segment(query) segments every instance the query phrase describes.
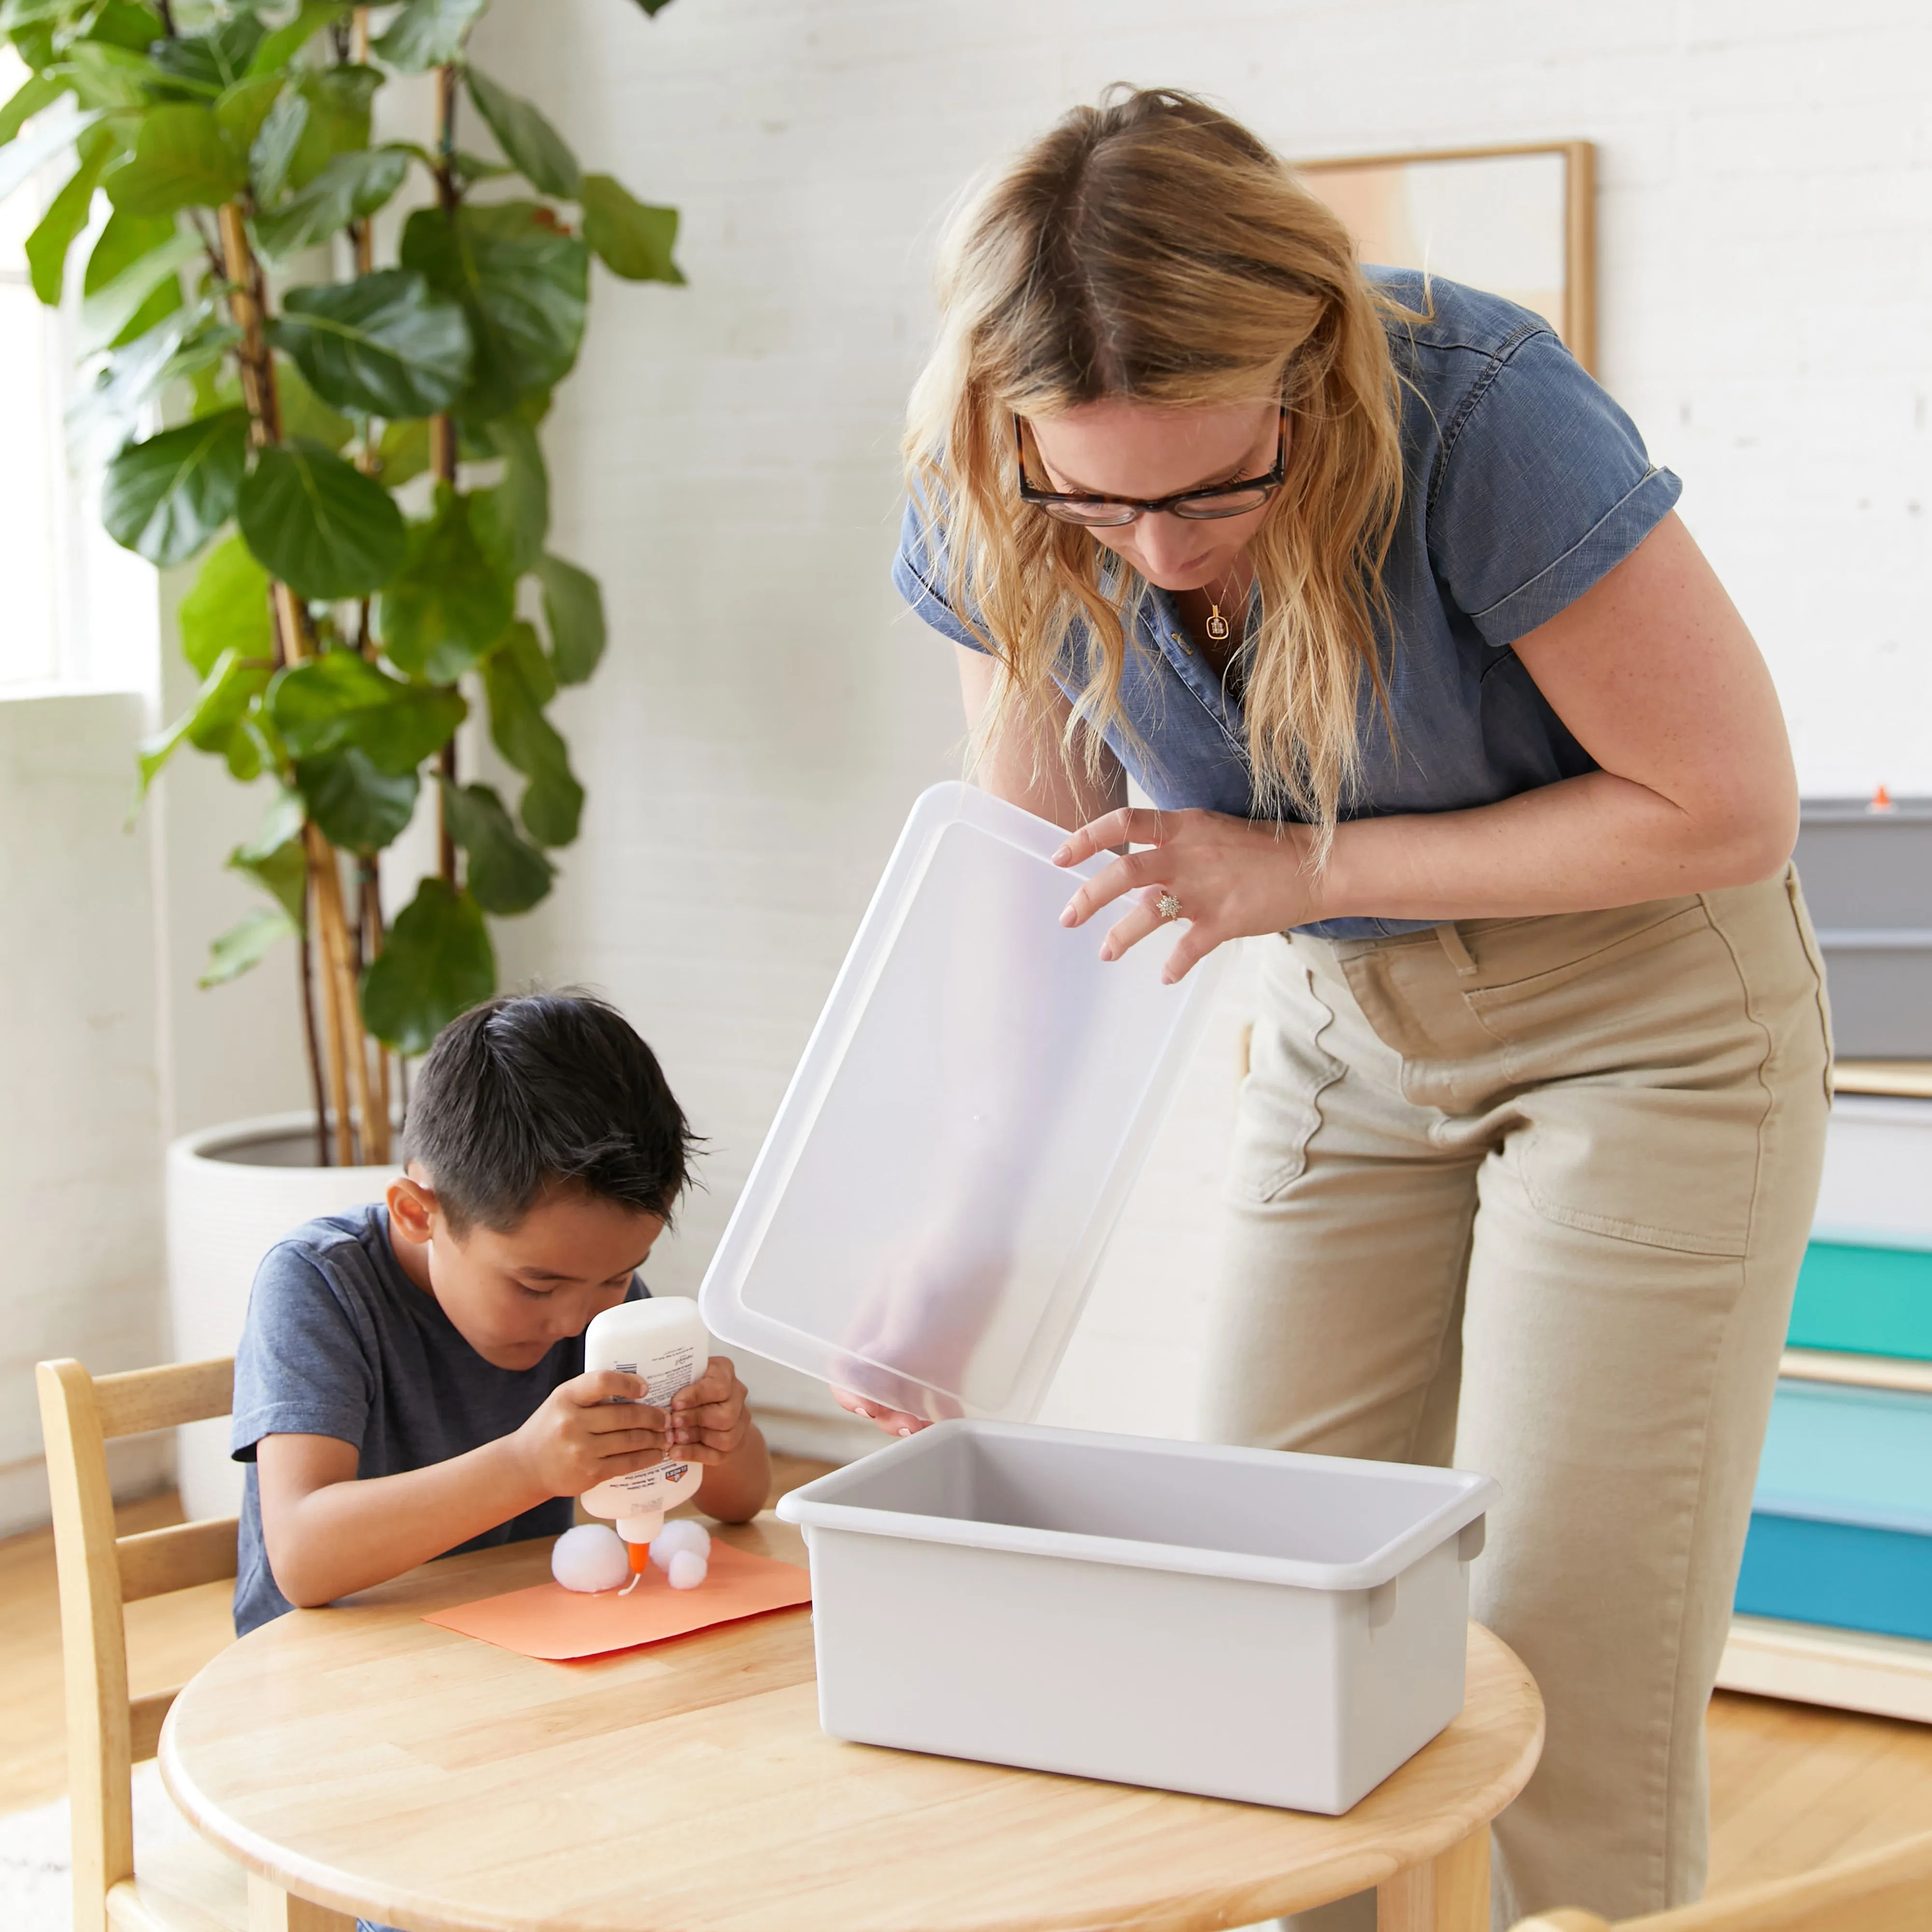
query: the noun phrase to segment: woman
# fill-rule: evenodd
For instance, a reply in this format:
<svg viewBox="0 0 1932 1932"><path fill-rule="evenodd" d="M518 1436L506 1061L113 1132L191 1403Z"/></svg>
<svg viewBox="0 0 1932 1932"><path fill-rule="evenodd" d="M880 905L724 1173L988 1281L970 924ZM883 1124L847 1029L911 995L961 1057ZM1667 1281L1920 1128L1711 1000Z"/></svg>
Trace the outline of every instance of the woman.
<svg viewBox="0 0 1932 1932"><path fill-rule="evenodd" d="M1202 1432L1232 1442L1478 1468L1502 1481L1474 1607L1535 1672L1550 1712L1542 1767L1497 1829L1499 1918L1568 1903L1621 1918L1696 1897L1705 1873L1704 1714L1724 1635L1772 1386L1817 1181L1828 1099L1824 988L1794 874L1796 782L1775 693L1747 629L1672 508L1681 487L1540 319L1489 295L1358 265L1345 230L1252 136L1189 97L1143 92L1075 112L1004 172L960 218L944 257L940 342L911 404L909 511L896 580L924 619L955 643L982 783L1071 831L1062 862L1134 848L1072 894L1066 922L1106 919L1108 958L1174 924L1170 978L1230 939L1271 934L1228 1180L1231 1229L1215 1300ZM1128 808L1130 776L1160 808Z"/></svg>

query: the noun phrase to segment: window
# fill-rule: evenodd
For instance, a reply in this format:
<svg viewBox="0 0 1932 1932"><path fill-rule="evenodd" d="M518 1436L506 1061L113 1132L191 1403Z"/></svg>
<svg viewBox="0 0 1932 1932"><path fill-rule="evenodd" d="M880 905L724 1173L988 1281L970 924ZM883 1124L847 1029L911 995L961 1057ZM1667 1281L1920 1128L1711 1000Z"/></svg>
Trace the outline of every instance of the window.
<svg viewBox="0 0 1932 1932"><path fill-rule="evenodd" d="M71 475L64 447L62 412L73 386L73 318L87 240L79 241L69 257L68 299L62 312L43 308L30 284L24 245L66 172L57 160L43 179L26 182L0 205L0 698L56 688L152 688L158 676L156 580L151 567L113 544L100 530L94 508L94 482ZM0 100L11 96L27 73L11 49L0 49Z"/></svg>

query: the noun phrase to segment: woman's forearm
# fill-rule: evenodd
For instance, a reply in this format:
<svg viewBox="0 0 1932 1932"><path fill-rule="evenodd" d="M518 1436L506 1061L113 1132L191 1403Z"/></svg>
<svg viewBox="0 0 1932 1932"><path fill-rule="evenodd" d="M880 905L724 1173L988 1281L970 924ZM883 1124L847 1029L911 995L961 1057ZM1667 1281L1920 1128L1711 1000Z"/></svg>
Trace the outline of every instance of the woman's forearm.
<svg viewBox="0 0 1932 1932"><path fill-rule="evenodd" d="M1328 866L1311 883L1316 918L1368 917L1429 920L1523 916L1598 908L1750 883L1775 872L1790 855L1796 815L1769 809L1725 815L1689 812L1645 786L1601 770L1466 812L1358 820L1339 828Z"/></svg>

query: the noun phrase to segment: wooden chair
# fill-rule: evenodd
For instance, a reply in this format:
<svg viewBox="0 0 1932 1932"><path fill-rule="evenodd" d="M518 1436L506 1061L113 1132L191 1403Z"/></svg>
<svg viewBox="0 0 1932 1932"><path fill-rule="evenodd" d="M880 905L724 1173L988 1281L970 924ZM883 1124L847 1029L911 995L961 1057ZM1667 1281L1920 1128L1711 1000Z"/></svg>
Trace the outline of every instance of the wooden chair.
<svg viewBox="0 0 1932 1932"><path fill-rule="evenodd" d="M106 1440L228 1414L233 1400L232 1358L93 1378L77 1360L40 1362L37 1378L52 1501L62 1630L71 1811L74 1932L222 1932L249 1924L248 1884L242 1869L196 1838L160 1848L136 1871L130 1786L133 1764L153 1756L175 1688L130 1699L124 1604L235 1575L237 1569L237 1520L195 1522L117 1538L105 1456Z"/></svg>
<svg viewBox="0 0 1932 1932"><path fill-rule="evenodd" d="M1772 1882L1674 1910L1610 1923L1588 1912L1564 1909L1519 1921L1513 1932L1924 1932L1932 1925L1932 1833L1927 1833L1798 1877Z"/></svg>

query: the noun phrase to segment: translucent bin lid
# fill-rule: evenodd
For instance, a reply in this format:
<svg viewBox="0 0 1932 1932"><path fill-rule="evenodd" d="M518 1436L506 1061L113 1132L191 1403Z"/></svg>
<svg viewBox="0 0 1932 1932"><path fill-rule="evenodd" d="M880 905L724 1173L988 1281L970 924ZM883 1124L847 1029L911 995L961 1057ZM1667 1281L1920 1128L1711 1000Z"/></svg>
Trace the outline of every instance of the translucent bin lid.
<svg viewBox="0 0 1932 1932"><path fill-rule="evenodd" d="M714 1336L878 1402L930 1418L1030 1419L1044 1395L1092 1282L1103 1246L1205 1027L1223 962L1216 952L1175 987L1160 983L1171 939L1156 934L1110 964L1097 957L1102 937L1123 905L1078 930L1058 923L1076 874L1050 863L1064 832L973 787L947 783L927 790L915 804L706 1276L700 1308ZM1106 854L1077 872L1090 877L1112 860Z"/></svg>

